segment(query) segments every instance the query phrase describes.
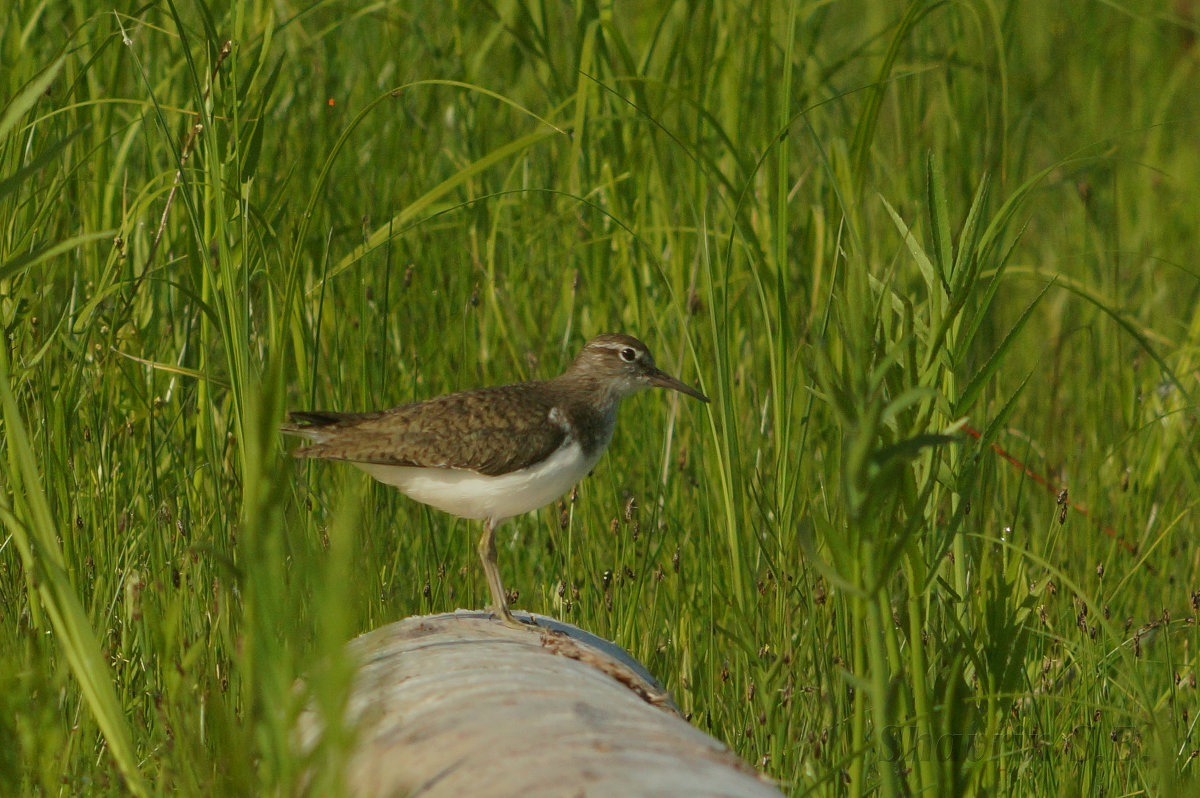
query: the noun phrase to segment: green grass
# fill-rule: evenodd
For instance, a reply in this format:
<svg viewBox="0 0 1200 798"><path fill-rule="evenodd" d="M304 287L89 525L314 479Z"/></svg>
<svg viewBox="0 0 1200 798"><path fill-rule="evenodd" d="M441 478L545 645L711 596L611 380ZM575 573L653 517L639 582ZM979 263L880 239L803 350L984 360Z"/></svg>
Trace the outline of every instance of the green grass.
<svg viewBox="0 0 1200 798"><path fill-rule="evenodd" d="M663 366L709 393L709 407L653 392L628 401L609 453L571 502L519 519L500 531L500 564L518 604L617 639L667 684L692 719L797 795L1191 795L1196 788L1199 563L1196 544L1199 176L1196 23L1183 3L958 3L444 4L153 3L132 11L16 0L0 16L0 642L0 794L295 794L315 764L314 795L331 791L353 732L343 729L306 758L292 748L291 721L309 699L337 718L351 671L340 647L353 635L409 615L484 605L488 593L473 549L478 527L417 505L349 468L292 462L275 428L288 408L369 409L468 386L556 374L590 334L615 329L645 338Z"/></svg>

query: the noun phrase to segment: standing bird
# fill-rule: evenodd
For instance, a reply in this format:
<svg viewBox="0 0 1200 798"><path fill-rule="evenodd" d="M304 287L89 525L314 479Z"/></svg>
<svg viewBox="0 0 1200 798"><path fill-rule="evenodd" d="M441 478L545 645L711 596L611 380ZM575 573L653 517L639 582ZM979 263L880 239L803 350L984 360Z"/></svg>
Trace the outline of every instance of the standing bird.
<svg viewBox="0 0 1200 798"><path fill-rule="evenodd" d="M459 517L485 521L478 548L491 594L494 612L508 625L523 627L510 613L496 558L495 531L504 521L551 503L589 474L611 440L621 399L650 387L670 388L708 403L706 395L659 370L644 343L628 335L608 333L593 337L563 374L553 379L463 391L382 411L358 413L316 411L289 413L292 424L281 426L283 432L304 437L314 444L294 451L294 456L348 461L381 482L399 488L406 496Z"/></svg>

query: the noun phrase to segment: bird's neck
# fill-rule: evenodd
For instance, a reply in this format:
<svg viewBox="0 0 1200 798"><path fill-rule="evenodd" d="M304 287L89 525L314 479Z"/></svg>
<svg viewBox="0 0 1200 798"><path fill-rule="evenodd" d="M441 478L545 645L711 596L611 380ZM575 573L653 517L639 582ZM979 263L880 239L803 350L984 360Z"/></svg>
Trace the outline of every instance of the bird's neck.
<svg viewBox="0 0 1200 798"><path fill-rule="evenodd" d="M606 447L610 440L615 426L619 405L623 395L614 389L611 383L568 372L549 383L558 398L558 404L566 414L576 438L587 453L597 452Z"/></svg>

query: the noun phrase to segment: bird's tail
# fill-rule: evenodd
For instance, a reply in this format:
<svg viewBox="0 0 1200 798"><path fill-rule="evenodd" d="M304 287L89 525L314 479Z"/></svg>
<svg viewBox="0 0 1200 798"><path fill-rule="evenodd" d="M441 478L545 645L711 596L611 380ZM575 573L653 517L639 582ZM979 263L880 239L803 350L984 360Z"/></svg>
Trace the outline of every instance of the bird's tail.
<svg viewBox="0 0 1200 798"><path fill-rule="evenodd" d="M288 414L292 423L281 425L279 429L282 433L299 436L320 443L326 436L323 432L324 428L336 426L343 422L356 417L360 414L329 411L293 411Z"/></svg>

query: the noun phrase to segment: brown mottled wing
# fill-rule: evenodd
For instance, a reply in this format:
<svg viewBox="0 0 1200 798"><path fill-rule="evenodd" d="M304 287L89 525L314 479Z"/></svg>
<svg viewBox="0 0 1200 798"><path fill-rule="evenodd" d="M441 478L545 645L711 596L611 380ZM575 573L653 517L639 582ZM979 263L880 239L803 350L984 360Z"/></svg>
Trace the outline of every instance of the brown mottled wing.
<svg viewBox="0 0 1200 798"><path fill-rule="evenodd" d="M305 424L285 426L283 431L317 440L314 445L294 451L295 456L405 466L463 469L494 476L527 467L549 456L566 440L568 431L556 416L552 418L553 396L527 392L528 385L510 385L457 393L380 412L358 414L323 412L291 413L292 419Z"/></svg>

